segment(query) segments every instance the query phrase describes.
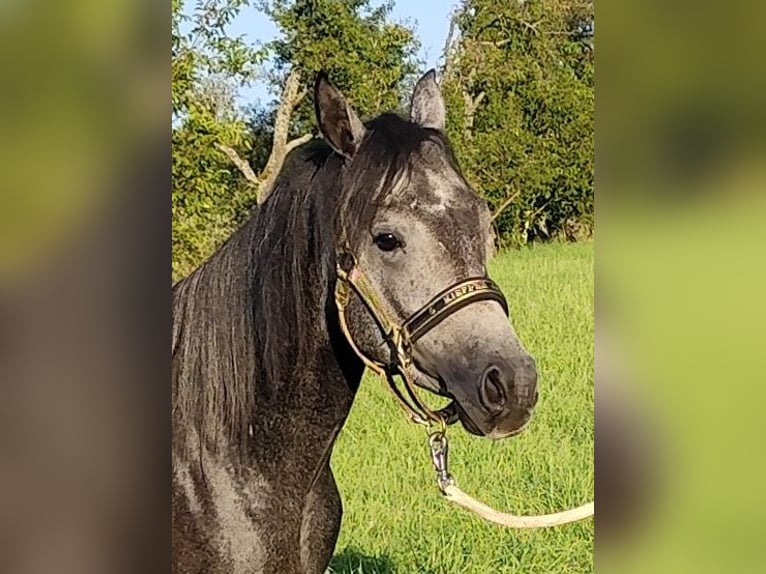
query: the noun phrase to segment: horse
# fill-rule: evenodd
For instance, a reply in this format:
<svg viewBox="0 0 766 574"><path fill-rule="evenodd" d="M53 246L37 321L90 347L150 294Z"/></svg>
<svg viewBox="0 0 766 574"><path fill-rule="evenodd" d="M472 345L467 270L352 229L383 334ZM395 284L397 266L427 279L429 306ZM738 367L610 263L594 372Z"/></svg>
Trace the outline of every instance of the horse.
<svg viewBox="0 0 766 574"><path fill-rule="evenodd" d="M409 117L388 111L364 123L323 71L314 82L314 111L321 136L290 152L266 200L255 208L249 220L200 266L173 286L172 381L172 554L173 572L315 574L325 573L333 555L342 517L341 498L329 463L335 440L349 413L366 367L405 372L414 386L453 399L442 415L425 410L425 416L451 417L472 434L500 439L516 434L527 424L538 398L536 365L511 326L504 297L487 276L487 246L491 220L489 208L464 179L445 132L445 103L433 69L418 79L411 98ZM401 391L410 414L417 410Z"/></svg>

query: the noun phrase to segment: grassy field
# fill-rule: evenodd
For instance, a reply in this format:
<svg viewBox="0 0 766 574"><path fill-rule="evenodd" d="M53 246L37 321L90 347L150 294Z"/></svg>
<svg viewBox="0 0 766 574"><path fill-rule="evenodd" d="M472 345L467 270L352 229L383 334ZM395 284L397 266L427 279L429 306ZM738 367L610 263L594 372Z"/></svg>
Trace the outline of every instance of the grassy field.
<svg viewBox="0 0 766 574"><path fill-rule="evenodd" d="M505 573L548 574L593 572L593 519L556 528L533 531L514 531L491 525L442 499L435 483L423 429L407 422L382 381L366 375L349 420L339 438L332 461L344 504L344 519L331 570L334 574L444 573L465 574ZM524 344L538 362L540 399L531 424L519 437L497 442L469 435L458 425L450 430L450 467L462 489L499 509L524 514L553 512L594 500L593 453L594 430L593 403L593 244L553 244L499 254L489 270L508 298L513 323Z"/></svg>

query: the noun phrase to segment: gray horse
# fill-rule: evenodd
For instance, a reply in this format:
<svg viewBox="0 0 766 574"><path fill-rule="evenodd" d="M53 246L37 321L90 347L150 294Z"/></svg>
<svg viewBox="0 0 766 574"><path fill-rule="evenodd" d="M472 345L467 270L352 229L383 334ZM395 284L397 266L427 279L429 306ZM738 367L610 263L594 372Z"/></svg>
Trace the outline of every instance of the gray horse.
<svg viewBox="0 0 766 574"><path fill-rule="evenodd" d="M267 200L255 210L250 220L208 260L173 288L172 386L173 400L173 572L323 574L331 561L341 521L341 501L329 463L334 442L349 413L365 366L353 348L381 364L390 359L389 342L360 296L353 294L344 314L347 331L341 330L335 298L341 237L385 313L402 324L442 290L471 277L485 277L490 216L487 206L471 189L462 176L444 132L445 105L432 70L421 78L414 89L409 120L388 112L364 124L324 74L318 75L314 91L316 117L323 137L292 151ZM477 300L446 317L411 345L414 384L453 399L454 413L469 432L499 439L516 433L526 425L537 399L535 367L496 300Z"/></svg>

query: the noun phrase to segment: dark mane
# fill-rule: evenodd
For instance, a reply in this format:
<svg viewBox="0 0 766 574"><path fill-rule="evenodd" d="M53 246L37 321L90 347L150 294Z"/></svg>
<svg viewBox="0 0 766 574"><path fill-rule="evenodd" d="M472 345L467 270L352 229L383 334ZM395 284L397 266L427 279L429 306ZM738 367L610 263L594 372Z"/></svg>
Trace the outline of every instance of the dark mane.
<svg viewBox="0 0 766 574"><path fill-rule="evenodd" d="M218 249L207 261L173 287L173 423L199 436L212 449L224 443L243 445L250 425L257 424L260 409L297 400L301 394L299 373L318 347L332 344L329 324L335 311L332 301L337 237L357 238L368 230L378 206L402 178L407 178L424 141L434 142L457 165L445 137L435 131L421 128L396 115L386 113L368 122L366 139L348 166L320 139L292 151L267 200L255 210L248 222ZM175 432L180 448L191 435Z"/></svg>

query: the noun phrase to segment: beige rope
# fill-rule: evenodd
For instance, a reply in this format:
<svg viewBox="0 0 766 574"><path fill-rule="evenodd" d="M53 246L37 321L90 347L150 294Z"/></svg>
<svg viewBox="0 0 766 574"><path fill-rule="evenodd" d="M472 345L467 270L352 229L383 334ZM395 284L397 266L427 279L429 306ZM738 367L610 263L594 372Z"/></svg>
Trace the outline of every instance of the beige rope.
<svg viewBox="0 0 766 574"><path fill-rule="evenodd" d="M521 516L500 512L477 500L464 492L454 484L449 484L443 487L444 496L452 502L478 515L488 521L511 528L537 528L557 526L585 519L594 515L594 502L587 503L576 508L552 514L533 516Z"/></svg>

